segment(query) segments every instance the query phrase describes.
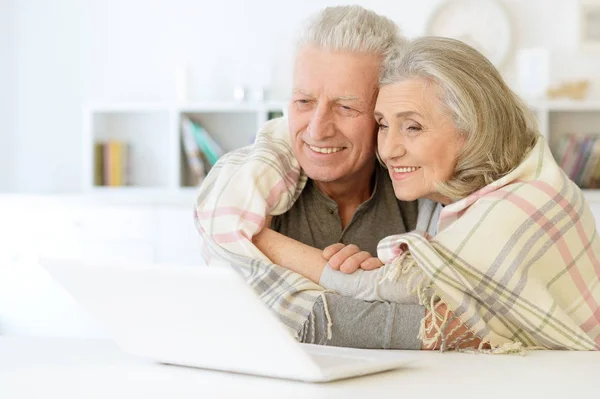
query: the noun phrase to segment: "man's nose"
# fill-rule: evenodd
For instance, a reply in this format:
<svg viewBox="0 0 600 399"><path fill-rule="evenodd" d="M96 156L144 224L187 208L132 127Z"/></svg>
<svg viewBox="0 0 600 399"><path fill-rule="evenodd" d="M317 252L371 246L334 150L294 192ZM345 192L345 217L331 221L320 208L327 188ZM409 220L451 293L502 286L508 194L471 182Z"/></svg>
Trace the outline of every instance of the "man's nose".
<svg viewBox="0 0 600 399"><path fill-rule="evenodd" d="M324 103L320 103L316 108L311 118L307 131L311 139L317 144L318 141L322 141L334 135L335 129L332 112L328 105Z"/></svg>

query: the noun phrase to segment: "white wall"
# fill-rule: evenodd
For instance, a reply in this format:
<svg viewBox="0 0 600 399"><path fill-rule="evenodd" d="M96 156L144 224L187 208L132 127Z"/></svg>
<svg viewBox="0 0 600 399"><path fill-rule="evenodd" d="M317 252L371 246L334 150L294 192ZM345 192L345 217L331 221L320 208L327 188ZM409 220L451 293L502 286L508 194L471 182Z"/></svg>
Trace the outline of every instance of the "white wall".
<svg viewBox="0 0 600 399"><path fill-rule="evenodd" d="M12 169L15 165L12 157L14 150L13 142L14 132L13 124L14 84L14 60L13 47L14 43L12 18L13 12L13 4L12 0L0 0L0 192L12 190L14 182Z"/></svg>
<svg viewBox="0 0 600 399"><path fill-rule="evenodd" d="M16 153L14 161L16 169L16 191L31 192L61 192L77 190L80 182L81 132L81 110L83 85L80 76L87 68L81 61L81 47L84 43L83 34L84 2L76 0L62 0L54 1L34 0L15 2L14 22L15 26L16 78L16 103L15 126Z"/></svg>
<svg viewBox="0 0 600 399"><path fill-rule="evenodd" d="M292 49L290 44L294 30L309 13L324 6L343 3L358 3L388 16L398 23L408 37L423 34L428 17L440 0L372 0L355 1L305 0L301 1L247 0L127 0L29 0L16 2L14 12L16 61L17 109L13 131L15 155L11 162L17 171L16 191L25 192L76 192L80 190L81 158L81 108L84 103L124 101L169 101L175 98L175 68L186 61L191 70L191 100L226 100L231 98L232 88L237 80L250 86L269 83L276 98L284 97L289 90ZM600 53L580 54L577 45L577 0L498 0L505 4L512 17L516 39L515 48L545 45L552 50L551 77L556 80L584 77L593 79L592 96L600 99ZM513 81L514 67L512 62L504 71L509 81Z"/></svg>

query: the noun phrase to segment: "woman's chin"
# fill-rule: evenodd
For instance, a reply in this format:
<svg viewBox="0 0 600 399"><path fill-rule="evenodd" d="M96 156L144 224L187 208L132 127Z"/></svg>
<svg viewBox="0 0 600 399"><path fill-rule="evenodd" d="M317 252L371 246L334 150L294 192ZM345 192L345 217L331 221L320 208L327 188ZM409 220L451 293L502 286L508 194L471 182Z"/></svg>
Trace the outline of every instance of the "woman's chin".
<svg viewBox="0 0 600 399"><path fill-rule="evenodd" d="M398 200L403 201L413 201L418 199L422 197L417 194L418 193L412 193L406 190L395 190L395 195Z"/></svg>

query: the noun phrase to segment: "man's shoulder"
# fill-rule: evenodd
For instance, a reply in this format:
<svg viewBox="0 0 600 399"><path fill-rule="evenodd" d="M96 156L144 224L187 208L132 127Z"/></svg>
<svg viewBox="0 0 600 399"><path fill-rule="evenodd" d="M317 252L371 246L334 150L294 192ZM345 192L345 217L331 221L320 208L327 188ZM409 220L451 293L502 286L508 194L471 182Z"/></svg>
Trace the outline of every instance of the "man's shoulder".
<svg viewBox="0 0 600 399"><path fill-rule="evenodd" d="M311 181L309 178L306 185L290 208L285 212L281 214L273 216L271 220L271 228L277 231L281 228L283 223L294 223L292 222L305 219L304 209L308 206L308 209L314 209L315 207L310 194L311 186Z"/></svg>

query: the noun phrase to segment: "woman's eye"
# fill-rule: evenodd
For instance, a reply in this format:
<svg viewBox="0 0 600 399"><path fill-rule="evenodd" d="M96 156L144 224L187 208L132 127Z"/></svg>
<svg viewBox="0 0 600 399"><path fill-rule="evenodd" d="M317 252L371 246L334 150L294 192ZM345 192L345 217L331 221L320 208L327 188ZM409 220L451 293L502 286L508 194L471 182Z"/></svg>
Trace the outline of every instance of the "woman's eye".
<svg viewBox="0 0 600 399"><path fill-rule="evenodd" d="M384 124L380 123L377 124L379 130L384 130L388 128L388 126Z"/></svg>
<svg viewBox="0 0 600 399"><path fill-rule="evenodd" d="M415 133L420 132L422 129L423 128L419 125L409 125L405 128L407 132Z"/></svg>

